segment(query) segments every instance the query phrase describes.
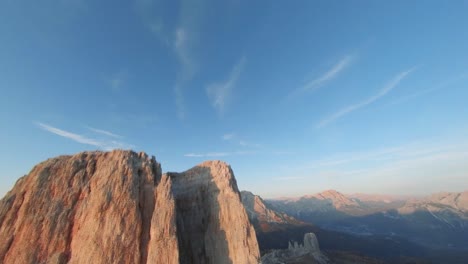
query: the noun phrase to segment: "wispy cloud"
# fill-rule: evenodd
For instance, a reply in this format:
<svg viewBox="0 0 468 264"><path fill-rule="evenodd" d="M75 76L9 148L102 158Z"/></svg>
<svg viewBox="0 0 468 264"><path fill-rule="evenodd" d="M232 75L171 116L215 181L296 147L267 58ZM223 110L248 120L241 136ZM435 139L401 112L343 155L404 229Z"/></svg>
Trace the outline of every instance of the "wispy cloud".
<svg viewBox="0 0 468 264"><path fill-rule="evenodd" d="M171 7L170 1L144 0L136 0L136 6L144 22L150 31L175 54L176 59L180 65L178 70L173 89L175 98L175 105L178 119L185 119L187 111L187 106L184 95L190 81L194 76L197 70L197 62L194 55L195 45L200 39L197 33L201 22L204 18L203 13L205 3L203 1L195 3L191 1L181 1L178 10L178 16L175 23L167 15Z"/></svg>
<svg viewBox="0 0 468 264"><path fill-rule="evenodd" d="M89 138L85 137L85 136L66 131L55 127L50 126L39 122L35 123L42 129L52 133L72 140L79 143L95 146L101 147L102 143L96 140Z"/></svg>
<svg viewBox="0 0 468 264"><path fill-rule="evenodd" d="M213 152L211 153L192 153L184 154L185 157L219 157L228 156L229 154L230 153L220 152Z"/></svg>
<svg viewBox="0 0 468 264"><path fill-rule="evenodd" d="M421 142L413 142L407 144L361 152L356 152L338 153L330 157L311 161L306 166L297 166L307 170L338 167L356 163L383 162L395 160L406 159L439 153L457 148L457 145L450 144L446 143L442 144L432 144Z"/></svg>
<svg viewBox="0 0 468 264"><path fill-rule="evenodd" d="M127 143L115 140L100 140L92 138L86 136L71 132L39 122L34 123L42 129L49 132L57 135L74 141L82 144L94 146L106 150L110 150L119 148L124 149L134 148L135 146ZM103 130L87 128L94 132L112 137L119 136L117 135Z"/></svg>
<svg viewBox="0 0 468 264"><path fill-rule="evenodd" d="M279 151L258 149L251 148L250 150L244 149L246 150L230 151L208 152L193 152L182 155L186 157L199 158L224 157L229 156L233 156L254 155L263 155L270 156L275 155L273 156L284 155L292 155L297 154L293 152Z"/></svg>
<svg viewBox="0 0 468 264"><path fill-rule="evenodd" d="M256 143L249 142L240 138L234 133L227 133L222 136L222 139L225 141L229 141L238 143L239 145L243 147L258 148L261 146L260 144Z"/></svg>
<svg viewBox="0 0 468 264"><path fill-rule="evenodd" d="M317 191L331 188L346 192L355 192L374 193L378 192L400 194L420 194L443 191L441 189L457 191L466 190L467 186L466 182L468 166L466 162L468 155L468 142L464 141L455 145L449 142L442 142L432 145L427 145L423 142L400 147L398 151L383 155L376 159L371 155L372 149L368 154L362 155L360 159L354 159L353 153L349 153L348 158L344 157L339 159L349 161L345 163L341 161L336 163L332 162L318 166L321 160L312 161L313 166L290 165L283 169L277 168L276 175L269 176L273 179L278 181L285 180L297 180L300 185L295 186L295 191L301 190L299 195L310 193L311 184L316 187ZM383 152L377 149L376 153ZM310 186L301 189L301 186ZM408 150L411 155L406 155Z"/></svg>
<svg viewBox="0 0 468 264"><path fill-rule="evenodd" d="M332 80L338 76L343 70L351 64L355 56L356 55L347 55L342 58L326 72L322 75L314 79L307 82L293 91L287 98L292 98L304 92L308 92L313 91L318 89L326 83Z"/></svg>
<svg viewBox="0 0 468 264"><path fill-rule="evenodd" d="M213 107L217 110L218 114L222 115L230 100L230 96L232 95L233 90L235 87L239 77L243 69L246 62L246 58L242 57L236 65L232 69L228 79L224 82L218 83L214 83L210 84L206 87L206 91L207 95L211 101Z"/></svg>
<svg viewBox="0 0 468 264"><path fill-rule="evenodd" d="M190 57L188 48L189 42L189 34L186 28L185 28L181 26L176 29L174 35L175 33L174 42L174 49L180 61L185 68L184 71L192 72L192 62Z"/></svg>
<svg viewBox="0 0 468 264"><path fill-rule="evenodd" d="M195 66L190 54L189 43L189 35L187 29L181 26L175 30L174 34L175 34L173 47L180 63L181 67L177 75L176 82L174 86L174 90L177 113L178 119L184 119L186 114L184 93L184 89L188 81L192 78L195 73Z"/></svg>
<svg viewBox="0 0 468 264"><path fill-rule="evenodd" d="M235 152L217 152L199 153L192 153L184 154L185 157L206 158L215 157L221 157L237 155L245 155L254 154L254 152L244 151L237 151Z"/></svg>
<svg viewBox="0 0 468 264"><path fill-rule="evenodd" d="M352 112L368 105L379 99L384 96L392 90L406 77L416 69L414 67L410 69L400 73L396 76L380 90L377 94L366 99L360 102L346 107L333 114L332 115L321 120L317 126L319 128L323 127L337 119L342 117Z"/></svg>
<svg viewBox="0 0 468 264"><path fill-rule="evenodd" d="M430 88L419 90L411 94L406 95L395 100L389 103L388 105L394 105L402 103L411 99L419 97L432 92L446 88L454 84L459 81L467 78L468 77L468 73L463 73L465 74L460 74L452 78Z"/></svg>
<svg viewBox="0 0 468 264"><path fill-rule="evenodd" d="M120 71L106 78L106 80L105 80L110 87L112 91L116 92L121 91L123 87L128 76L128 73L125 71Z"/></svg>
<svg viewBox="0 0 468 264"><path fill-rule="evenodd" d="M164 15L167 9L165 1L155 0L135 0L135 4L136 10L139 14L141 19L150 32L154 34L162 43L168 47L171 45L171 38L168 33L170 29L167 22L164 18Z"/></svg>
<svg viewBox="0 0 468 264"><path fill-rule="evenodd" d="M225 133L222 137L223 140L230 140L234 138L235 137L235 133L227 133L226 135Z"/></svg>
<svg viewBox="0 0 468 264"><path fill-rule="evenodd" d="M274 180L279 181L287 181L296 180L300 180L306 178L303 176L287 176L283 177L277 177L273 178Z"/></svg>
<svg viewBox="0 0 468 264"><path fill-rule="evenodd" d="M97 133L111 137L117 138L120 139L124 137L119 135L118 135L114 133L104 130L91 127L86 127L90 130L96 133Z"/></svg>
<svg viewBox="0 0 468 264"><path fill-rule="evenodd" d="M246 147L252 147L257 148L261 146L260 144L248 142L243 140L240 140L239 143L241 146Z"/></svg>
<svg viewBox="0 0 468 264"><path fill-rule="evenodd" d="M303 86L301 88L302 91L310 91L314 90L318 88L323 84L333 79L352 62L353 56L351 55L346 55L346 56L341 59L341 60L325 73L321 76L307 83Z"/></svg>

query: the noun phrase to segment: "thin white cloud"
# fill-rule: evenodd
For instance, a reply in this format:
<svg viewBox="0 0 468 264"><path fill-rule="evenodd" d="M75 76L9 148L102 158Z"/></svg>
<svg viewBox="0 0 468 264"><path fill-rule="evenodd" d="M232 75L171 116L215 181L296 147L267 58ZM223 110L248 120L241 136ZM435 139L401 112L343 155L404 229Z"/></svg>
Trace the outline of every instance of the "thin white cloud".
<svg viewBox="0 0 468 264"><path fill-rule="evenodd" d="M389 103L388 105L394 105L402 103L411 99L419 97L432 92L446 88L449 86L453 85L455 83L468 77L468 73L464 73L464 74L457 75L457 76L441 83L433 87L425 89L420 90L397 99Z"/></svg>
<svg viewBox="0 0 468 264"><path fill-rule="evenodd" d="M250 145L246 142L241 140L239 143L241 146L247 146Z"/></svg>
<svg viewBox="0 0 468 264"><path fill-rule="evenodd" d="M353 56L351 55L347 55L344 57L336 64L324 74L318 78L315 79L307 83L303 86L301 88L302 91L310 91L314 90L318 88L323 84L333 79L352 62Z"/></svg>
<svg viewBox="0 0 468 264"><path fill-rule="evenodd" d="M96 133L104 135L115 138L120 138L120 139L124 137L119 135L118 135L114 133L104 130L91 127L86 127L90 130Z"/></svg>
<svg viewBox="0 0 468 264"><path fill-rule="evenodd" d="M260 144L253 143L244 141L245 140L240 140L239 142L239 146L240 145L244 147L253 147L257 148L260 147Z"/></svg>
<svg viewBox="0 0 468 264"><path fill-rule="evenodd" d="M162 43L168 47L170 47L171 39L173 39L168 36L167 31L170 30L164 20L165 4L163 1L155 0L135 0L135 6L138 13L143 22L150 32L154 34Z"/></svg>
<svg viewBox="0 0 468 264"><path fill-rule="evenodd" d="M178 50L183 48L186 42L186 37L187 39L186 32L183 27L182 29L181 26L179 29L178 27L175 33L176 34L175 41L175 48L178 49Z"/></svg>
<svg viewBox="0 0 468 264"><path fill-rule="evenodd" d="M237 151L235 152L217 152L199 153L192 153L184 154L185 157L206 158L215 157L221 157L237 155L245 155L254 154L254 152L246 151Z"/></svg>
<svg viewBox="0 0 468 264"><path fill-rule="evenodd" d="M111 76L107 79L107 81L112 90L112 91L116 92L121 90L125 82L126 77L127 79L127 74L125 71L121 71Z"/></svg>
<svg viewBox="0 0 468 264"><path fill-rule="evenodd" d="M37 126L44 130L57 135L74 141L82 144L94 146L100 148L104 150L121 149L131 149L136 147L131 144L127 144L127 143L115 140L99 140L87 137L86 136L67 131L39 122L35 122ZM94 132L109 136L112 134L111 138L116 135L107 131L99 130L94 131ZM110 134L108 134L101 132L106 132ZM92 130L91 128L88 129Z"/></svg>
<svg viewBox="0 0 468 264"><path fill-rule="evenodd" d="M277 177L273 178L274 180L279 181L283 181L298 180L306 178L303 176L286 176L284 177Z"/></svg>
<svg viewBox="0 0 468 264"><path fill-rule="evenodd" d="M181 68L177 75L178 75L174 89L176 104L177 114L180 119L184 119L186 111L185 109L184 94L183 92L186 82L192 78L194 74L195 70L194 65L192 61L189 49L189 35L187 30L183 27L178 27L174 33L174 49L178 59L181 65Z"/></svg>
<svg viewBox="0 0 468 264"><path fill-rule="evenodd" d="M173 48L179 61L181 65L181 69L180 70L178 79L182 82L186 81L193 77L195 70L195 63L193 59L191 54L191 50L192 42L195 41L195 37L188 27L180 26L175 29L174 33Z"/></svg>
<svg viewBox="0 0 468 264"><path fill-rule="evenodd" d="M230 153L220 152L213 152L211 153L192 153L184 154L185 157L222 157L230 155L228 154Z"/></svg>
<svg viewBox="0 0 468 264"><path fill-rule="evenodd" d="M253 148L250 150L244 150L228 152L213 152L199 153L193 152L185 154L182 156L189 157L195 157L199 158L208 157L206 158L215 157L235 156L252 155L277 155L275 156L282 155L292 155L297 154L293 152L277 151L264 150L254 149Z"/></svg>
<svg viewBox="0 0 468 264"><path fill-rule="evenodd" d="M408 165L415 164L420 161L426 161L430 160L435 161L438 159L448 159L459 154L465 155L468 144L468 140L455 140L455 142L436 140L435 139L409 143L397 146L370 150L362 152L353 152L339 153L332 156L321 159L311 160L304 164L297 164L293 166L289 165L285 170L290 171L290 167L294 167L294 174L300 174L304 172L308 173L313 172L334 171L341 175L362 174L374 169L384 167L404 164Z"/></svg>
<svg viewBox="0 0 468 264"><path fill-rule="evenodd" d="M228 141L226 140L230 140L234 138L235 137L235 133L226 133L228 134L224 134L222 137L222 139Z"/></svg>
<svg viewBox="0 0 468 264"><path fill-rule="evenodd" d="M246 62L246 58L242 57L239 61L233 68L230 74L228 79L224 82L220 83L215 83L209 84L206 88L206 92L213 106L217 111L221 115L222 115L230 101L230 97L236 85L238 79L243 69Z"/></svg>
<svg viewBox="0 0 468 264"><path fill-rule="evenodd" d="M334 65L325 73L319 77L309 81L300 87L294 90L287 98L291 98L296 96L304 92L308 92L313 91L318 89L326 83L332 80L338 76L343 70L351 64L355 56L356 55L346 55Z"/></svg>
<svg viewBox="0 0 468 264"><path fill-rule="evenodd" d="M229 141L238 143L240 146L245 147L255 148L259 148L261 145L256 143L252 143L239 138L235 133L227 133L222 136L222 139L225 141Z"/></svg>
<svg viewBox="0 0 468 264"><path fill-rule="evenodd" d="M79 143L95 146L101 147L102 143L96 140L77 134L70 132L57 128L38 122L37 125L44 130L45 130L52 133L72 140Z"/></svg>
<svg viewBox="0 0 468 264"><path fill-rule="evenodd" d="M317 126L318 128L323 127L337 119L342 117L352 112L368 105L379 99L384 96L392 90L406 77L416 69L414 67L406 71L400 73L396 76L375 95L370 97L363 101L346 107L337 112L332 115L321 120Z"/></svg>
<svg viewBox="0 0 468 264"><path fill-rule="evenodd" d="M205 3L203 2L181 1L177 11L176 23L167 17L167 13L170 7L169 2L150 0L136 0L136 6L144 23L151 32L169 49L175 54L176 59L180 66L179 67L173 88L174 94L177 117L182 120L186 118L187 108L186 99L184 95L190 81L194 76L197 70L197 62L194 55L195 45L200 40L198 35L200 23L204 18L203 14Z"/></svg>

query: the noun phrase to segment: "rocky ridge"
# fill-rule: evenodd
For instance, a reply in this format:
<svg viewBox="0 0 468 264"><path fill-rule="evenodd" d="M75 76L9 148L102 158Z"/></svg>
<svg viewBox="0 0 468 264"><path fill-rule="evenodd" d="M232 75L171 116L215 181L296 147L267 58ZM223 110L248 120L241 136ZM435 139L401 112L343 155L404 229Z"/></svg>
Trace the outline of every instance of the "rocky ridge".
<svg viewBox="0 0 468 264"><path fill-rule="evenodd" d="M257 231L264 232L268 232L277 230L292 226L300 226L306 224L284 213L281 213L273 210L266 205L264 200L259 196L252 193L248 191L241 191L242 202L247 212L249 218L252 223Z"/></svg>
<svg viewBox="0 0 468 264"><path fill-rule="evenodd" d="M128 151L85 152L70 156L62 156L50 159L35 166L29 174L19 179L14 187L0 202L0 263L259 263L259 253L255 232L242 205L236 181L230 167L225 163L217 161L203 163L185 172L161 174L161 164L147 154Z"/></svg>
<svg viewBox="0 0 468 264"><path fill-rule="evenodd" d="M399 212L403 214L413 213L418 210L426 210L432 212L440 212L444 210L459 214L468 218L468 191L458 193L450 193L446 192L434 194L429 196L422 199L412 199L407 202L403 207L399 208Z"/></svg>

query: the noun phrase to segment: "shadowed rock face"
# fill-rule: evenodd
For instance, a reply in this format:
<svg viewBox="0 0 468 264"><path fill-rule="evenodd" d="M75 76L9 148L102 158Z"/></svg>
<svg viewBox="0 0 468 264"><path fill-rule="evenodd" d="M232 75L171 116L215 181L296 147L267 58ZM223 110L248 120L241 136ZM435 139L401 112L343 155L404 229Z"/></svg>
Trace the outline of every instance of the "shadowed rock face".
<svg viewBox="0 0 468 264"><path fill-rule="evenodd" d="M0 263L256 263L259 257L255 234L240 203L239 192L232 172L227 164L219 162L204 163L184 173L162 175L160 164L145 154L128 151L86 152L71 156L63 156L47 160L34 167L30 174L18 180L15 186L0 202Z"/></svg>
<svg viewBox="0 0 468 264"><path fill-rule="evenodd" d="M180 251L180 263L258 263L259 257L258 246L254 229L250 223L241 201L240 194L232 170L226 163L219 161L207 161L183 173L168 173L173 183L173 192L176 200L177 216L177 228L182 231L179 235L179 246L187 250Z"/></svg>

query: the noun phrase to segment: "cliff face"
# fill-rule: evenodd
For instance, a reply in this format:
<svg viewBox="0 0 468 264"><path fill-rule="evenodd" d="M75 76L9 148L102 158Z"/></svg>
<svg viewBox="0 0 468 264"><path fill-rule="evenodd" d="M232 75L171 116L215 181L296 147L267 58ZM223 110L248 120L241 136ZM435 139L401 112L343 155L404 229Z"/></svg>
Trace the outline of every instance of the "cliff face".
<svg viewBox="0 0 468 264"><path fill-rule="evenodd" d="M201 164L183 173L168 173L173 182L173 192L176 198L177 218L177 230L184 230L179 236L179 245L187 250L181 250L181 263L258 263L259 254L255 231L250 223L240 198L240 194L231 168L225 163L218 161L209 161Z"/></svg>
<svg viewBox="0 0 468 264"><path fill-rule="evenodd" d="M234 177L228 165L220 162L204 163L184 173L162 175L160 164L143 153L138 154L130 151L114 151L110 152L88 152L50 159L34 167L30 174L18 180L15 186L0 202L0 263L257 263L259 256L255 234L242 207Z"/></svg>

